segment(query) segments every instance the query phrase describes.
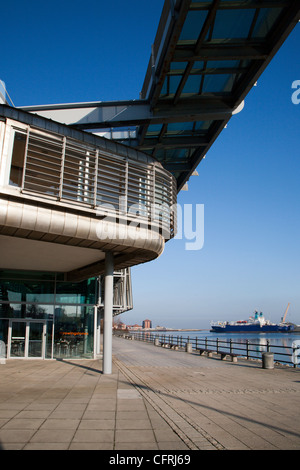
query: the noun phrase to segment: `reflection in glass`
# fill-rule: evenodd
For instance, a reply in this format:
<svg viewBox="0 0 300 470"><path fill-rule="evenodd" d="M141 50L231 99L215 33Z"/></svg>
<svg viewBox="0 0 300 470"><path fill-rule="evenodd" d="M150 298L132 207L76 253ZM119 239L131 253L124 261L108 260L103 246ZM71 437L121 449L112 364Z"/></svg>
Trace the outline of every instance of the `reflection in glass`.
<svg viewBox="0 0 300 470"><path fill-rule="evenodd" d="M25 344L26 328L26 324L25 322L21 322L13 321L12 324L11 343L11 347L10 356L13 357L24 357L25 355Z"/></svg>
<svg viewBox="0 0 300 470"><path fill-rule="evenodd" d="M25 281L15 280L8 281L2 280L0 283L0 290L2 294L2 301L11 302L24 302L47 303L54 303L54 292L55 286L54 282L30 281Z"/></svg>
<svg viewBox="0 0 300 470"><path fill-rule="evenodd" d="M56 289L56 303L73 304L95 304L96 300L96 278L92 278L82 282L73 283L69 282L57 282Z"/></svg>
<svg viewBox="0 0 300 470"><path fill-rule="evenodd" d="M42 357L43 343L43 323L34 322L30 322L29 333L28 358L29 357Z"/></svg>
<svg viewBox="0 0 300 470"><path fill-rule="evenodd" d="M10 176L9 183L10 185L15 186L21 187L22 185L23 172L26 143L27 138L26 134L19 132L15 132L13 149L12 156Z"/></svg>
<svg viewBox="0 0 300 470"><path fill-rule="evenodd" d="M81 306L66 306L63 308L55 308L54 353L54 357L91 357L93 353L93 336L94 332L93 315L93 308Z"/></svg>

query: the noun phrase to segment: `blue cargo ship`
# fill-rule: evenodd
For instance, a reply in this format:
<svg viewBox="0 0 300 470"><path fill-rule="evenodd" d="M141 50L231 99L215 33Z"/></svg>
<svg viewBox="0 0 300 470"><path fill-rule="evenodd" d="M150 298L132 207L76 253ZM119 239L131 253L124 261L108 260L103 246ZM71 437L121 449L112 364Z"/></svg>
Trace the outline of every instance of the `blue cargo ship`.
<svg viewBox="0 0 300 470"><path fill-rule="evenodd" d="M211 322L211 332L225 333L230 332L237 332L242 333L255 332L262 333L279 332L281 333L293 331L294 327L292 324L288 324L283 322L278 324L272 323L264 318L263 312L258 313L256 310L254 316L250 316L248 320L244 320L229 322L224 321L216 322Z"/></svg>

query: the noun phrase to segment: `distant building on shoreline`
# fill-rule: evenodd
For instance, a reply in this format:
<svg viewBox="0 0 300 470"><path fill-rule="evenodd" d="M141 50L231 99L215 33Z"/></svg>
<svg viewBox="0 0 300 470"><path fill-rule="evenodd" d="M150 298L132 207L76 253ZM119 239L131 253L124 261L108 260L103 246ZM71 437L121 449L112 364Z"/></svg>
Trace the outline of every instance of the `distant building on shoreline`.
<svg viewBox="0 0 300 470"><path fill-rule="evenodd" d="M142 328L145 329L152 329L152 321L148 319L147 319L143 321L142 324Z"/></svg>

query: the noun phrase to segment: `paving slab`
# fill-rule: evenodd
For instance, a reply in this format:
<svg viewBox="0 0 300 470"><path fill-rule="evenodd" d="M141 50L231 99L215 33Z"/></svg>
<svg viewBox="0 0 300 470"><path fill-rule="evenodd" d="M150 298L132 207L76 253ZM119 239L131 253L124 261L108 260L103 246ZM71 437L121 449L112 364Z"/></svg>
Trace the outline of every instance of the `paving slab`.
<svg viewBox="0 0 300 470"><path fill-rule="evenodd" d="M175 433L192 450L300 450L300 370L285 366L277 366L273 369L263 369L260 362L241 359L236 363L229 361L222 361L217 357L209 358L174 350L167 350L146 342L137 341L129 343L122 338L114 338L114 353L115 363L123 373L136 387L151 406L157 411ZM156 440L161 441L162 434L159 430Z"/></svg>
<svg viewBox="0 0 300 470"><path fill-rule="evenodd" d="M102 360L31 361L11 360L0 366L0 450L97 450L116 451L125 450L174 451L189 452L195 450L300 450L300 369L277 367L271 370L262 369L261 364L239 360L235 363L157 347L152 344L138 341L132 342L122 338L113 338L113 369L111 375L102 375Z"/></svg>

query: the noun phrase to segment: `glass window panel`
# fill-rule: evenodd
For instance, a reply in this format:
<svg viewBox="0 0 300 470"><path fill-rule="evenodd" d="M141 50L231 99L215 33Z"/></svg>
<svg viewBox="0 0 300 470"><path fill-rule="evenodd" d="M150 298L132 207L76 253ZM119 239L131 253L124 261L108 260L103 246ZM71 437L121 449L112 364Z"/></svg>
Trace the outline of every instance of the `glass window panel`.
<svg viewBox="0 0 300 470"><path fill-rule="evenodd" d="M11 166L9 184L15 186L21 187L22 185L23 174L24 160L26 147L27 135L19 132L15 132L13 148Z"/></svg>
<svg viewBox="0 0 300 470"><path fill-rule="evenodd" d="M187 131L192 131L194 126L194 123L192 122L184 122L182 123L170 123L168 124L167 135L171 135L170 134L174 135L178 135Z"/></svg>
<svg viewBox="0 0 300 470"><path fill-rule="evenodd" d="M222 68L235 68L239 66L240 61L238 60L223 60L217 61L219 60L214 60L212 61L208 61L207 64L206 68L209 69L210 69L217 68L215 69Z"/></svg>
<svg viewBox="0 0 300 470"><path fill-rule="evenodd" d="M183 89L182 94L198 94L200 89L201 79L202 81L202 76L196 75L190 75L187 80Z"/></svg>
<svg viewBox="0 0 300 470"><path fill-rule="evenodd" d="M179 71L184 71L187 65L187 62L171 62L170 67L170 71L181 70Z"/></svg>
<svg viewBox="0 0 300 470"><path fill-rule="evenodd" d="M54 282L43 282L11 280L12 281L1 281L0 284L1 300L8 302L33 302L50 303L54 302Z"/></svg>
<svg viewBox="0 0 300 470"><path fill-rule="evenodd" d="M18 321L14 321L13 323L12 321L11 341L11 345L10 356L13 357L24 357L25 355L25 346L26 326L26 322Z"/></svg>
<svg viewBox="0 0 300 470"><path fill-rule="evenodd" d="M43 323L35 322L30 322L29 333L28 355L28 357L42 357L43 335L44 324Z"/></svg>
<svg viewBox="0 0 300 470"><path fill-rule="evenodd" d="M175 94L181 80L181 76L180 76L174 75L176 76L167 76L165 80L164 84L162 88L161 94L162 96L165 95Z"/></svg>
<svg viewBox="0 0 300 470"><path fill-rule="evenodd" d="M94 324L93 319L93 307L73 306L63 306L65 307L55 309L54 348L54 357L91 357L93 350L93 328Z"/></svg>
<svg viewBox="0 0 300 470"><path fill-rule="evenodd" d="M190 40L197 40L200 34L205 21L207 15L207 11L189 11L185 22L182 29L179 41Z"/></svg>
<svg viewBox="0 0 300 470"><path fill-rule="evenodd" d="M54 308L53 305L42 304L8 303L0 304L0 317L5 318L19 318L26 319L24 318L43 319L52 319L53 317Z"/></svg>
<svg viewBox="0 0 300 470"><path fill-rule="evenodd" d="M0 336L0 341L3 341L7 346L8 334L8 321L7 319L3 319L3 320L0 318ZM0 316L1 318L1 315L2 317L0 309ZM1 309L1 306L0 307L0 308Z"/></svg>
<svg viewBox="0 0 300 470"><path fill-rule="evenodd" d="M252 34L252 37L257 38L261 38L266 37L269 32L278 18L282 11L282 8L274 8L270 9L266 8L262 8L259 13L254 30Z"/></svg>
<svg viewBox="0 0 300 470"><path fill-rule="evenodd" d="M162 128L162 124L152 124L154 125L149 125L147 132L147 135L158 135L160 132Z"/></svg>
<svg viewBox="0 0 300 470"><path fill-rule="evenodd" d="M25 316L26 318L39 319L53 319L54 307L53 305L33 304L27 304L26 307L26 311ZM24 305L22 305L23 309Z"/></svg>
<svg viewBox="0 0 300 470"><path fill-rule="evenodd" d="M195 128L196 132L198 130L205 130L209 129L209 128L213 122L214 121L210 120L208 121L199 121L195 123Z"/></svg>
<svg viewBox="0 0 300 470"><path fill-rule="evenodd" d="M213 39L236 38L247 38L248 36L255 12L255 9L246 9L242 10L235 9L231 10L218 10L216 16L212 38Z"/></svg>
<svg viewBox="0 0 300 470"><path fill-rule="evenodd" d="M206 75L204 81L203 90L201 90L205 93L206 92L231 92L234 81L235 75L227 74L219 74L217 75Z"/></svg>
<svg viewBox="0 0 300 470"><path fill-rule="evenodd" d="M77 304L96 304L96 279L92 278L82 282L74 283L62 282L58 282L56 288L56 303Z"/></svg>
<svg viewBox="0 0 300 470"><path fill-rule="evenodd" d="M189 150L185 149L167 149L165 153L165 157L167 161L181 160L187 158L187 156L189 152Z"/></svg>
<svg viewBox="0 0 300 470"><path fill-rule="evenodd" d="M204 62L202 61L195 61L192 68L192 73L201 72L205 69L204 64Z"/></svg>

